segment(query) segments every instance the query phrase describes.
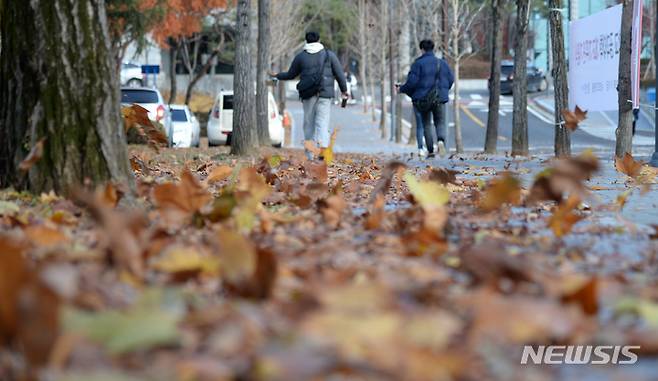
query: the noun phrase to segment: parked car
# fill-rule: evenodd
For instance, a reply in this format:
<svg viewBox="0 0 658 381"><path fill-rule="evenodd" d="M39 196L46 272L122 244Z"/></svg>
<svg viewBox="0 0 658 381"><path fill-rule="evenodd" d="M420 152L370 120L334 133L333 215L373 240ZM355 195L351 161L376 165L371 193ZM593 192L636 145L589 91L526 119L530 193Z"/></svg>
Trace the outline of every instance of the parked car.
<svg viewBox="0 0 658 381"><path fill-rule="evenodd" d="M531 65L527 65L527 88L529 92L545 91L548 87L548 83L545 72ZM513 62L504 62L501 66L501 94L511 94L513 91L514 67Z"/></svg>
<svg viewBox="0 0 658 381"><path fill-rule="evenodd" d="M121 85L129 87L142 87L145 83L145 74L142 73L141 66L133 63L122 63L120 73L120 77Z"/></svg>
<svg viewBox="0 0 658 381"><path fill-rule="evenodd" d="M190 110L187 105L170 105L172 124L172 137L173 147L187 148L188 147L198 147L200 140L200 126L199 122L195 116Z"/></svg>
<svg viewBox="0 0 658 381"><path fill-rule="evenodd" d="M162 125L169 140L169 145L172 146L172 132L171 113L161 94L157 89L153 88L137 87L138 88L126 87L121 87L121 102L122 106L127 106L133 104L137 104L143 107L149 111L149 119Z"/></svg>
<svg viewBox="0 0 658 381"><path fill-rule="evenodd" d="M233 92L222 90L217 96L214 104L209 116L207 130L209 145L216 145L225 144L230 145L230 139L232 131L233 119ZM281 147L283 143L284 131L282 122L283 118L278 112L278 108L272 93L268 92L269 133L273 146L277 147Z"/></svg>

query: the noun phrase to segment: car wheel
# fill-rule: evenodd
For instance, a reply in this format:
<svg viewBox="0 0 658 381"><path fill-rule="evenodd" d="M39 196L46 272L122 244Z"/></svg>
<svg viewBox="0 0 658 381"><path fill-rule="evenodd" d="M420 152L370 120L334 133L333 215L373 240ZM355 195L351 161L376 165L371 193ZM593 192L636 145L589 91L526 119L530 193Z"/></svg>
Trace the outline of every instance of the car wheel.
<svg viewBox="0 0 658 381"><path fill-rule="evenodd" d="M229 146L231 145L232 138L232 134L228 134L227 137L226 141L226 145Z"/></svg>
<svg viewBox="0 0 658 381"><path fill-rule="evenodd" d="M542 92L547 90L548 88L548 82L546 78L543 78L540 82L540 83L538 87L538 91Z"/></svg>
<svg viewBox="0 0 658 381"><path fill-rule="evenodd" d="M282 148L282 143L277 143L272 145L274 146L272 147L277 148Z"/></svg>
<svg viewBox="0 0 658 381"><path fill-rule="evenodd" d="M126 85L129 87L133 87L134 88L138 87L142 87L142 81L139 79L137 79L133 78L128 81Z"/></svg>

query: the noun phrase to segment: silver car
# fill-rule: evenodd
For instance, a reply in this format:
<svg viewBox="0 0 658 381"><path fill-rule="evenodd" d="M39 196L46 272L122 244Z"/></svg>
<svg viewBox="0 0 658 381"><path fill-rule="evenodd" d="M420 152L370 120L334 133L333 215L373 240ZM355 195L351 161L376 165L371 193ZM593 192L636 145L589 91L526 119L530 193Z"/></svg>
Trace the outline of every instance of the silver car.
<svg viewBox="0 0 658 381"><path fill-rule="evenodd" d="M199 146L200 138L200 125L198 120L188 107L187 105L172 105L170 106L172 118L172 129L173 133L172 138L173 146L178 148L197 147Z"/></svg>

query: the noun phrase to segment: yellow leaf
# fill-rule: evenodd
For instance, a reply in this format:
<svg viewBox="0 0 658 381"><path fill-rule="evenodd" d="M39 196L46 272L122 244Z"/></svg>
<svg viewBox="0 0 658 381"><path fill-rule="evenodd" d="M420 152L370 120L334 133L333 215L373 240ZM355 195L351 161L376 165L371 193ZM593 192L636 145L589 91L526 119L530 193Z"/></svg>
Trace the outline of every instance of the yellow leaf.
<svg viewBox="0 0 658 381"><path fill-rule="evenodd" d="M412 173L407 172L404 177L408 187L415 200L426 210L444 206L449 201L450 193L444 186L432 181L419 181Z"/></svg>
<svg viewBox="0 0 658 381"><path fill-rule="evenodd" d="M190 272L197 271L210 276L218 274L220 265L218 258L202 254L196 249L192 247L175 247L168 250L161 256L157 260L153 262L152 267L156 270L163 272L169 273Z"/></svg>
<svg viewBox="0 0 658 381"><path fill-rule="evenodd" d="M336 139L339 128L337 126L332 133L329 147L328 147L324 149L322 154L324 158L325 164L330 165L333 161L334 160L333 151L335 144Z"/></svg>

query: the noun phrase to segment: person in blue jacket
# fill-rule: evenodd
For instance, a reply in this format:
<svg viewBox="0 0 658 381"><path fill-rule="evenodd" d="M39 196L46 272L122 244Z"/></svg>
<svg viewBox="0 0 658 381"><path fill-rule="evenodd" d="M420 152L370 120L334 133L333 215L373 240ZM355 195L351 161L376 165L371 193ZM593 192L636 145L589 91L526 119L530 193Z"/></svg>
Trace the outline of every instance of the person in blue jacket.
<svg viewBox="0 0 658 381"><path fill-rule="evenodd" d="M431 40L424 40L419 43L422 55L415 60L411 67L405 84L400 87L399 91L410 96L414 105L414 111L417 128L416 132L419 156L424 156L424 139L426 144L429 158L434 156L434 137L430 125L433 118L439 154L444 155L446 151L445 145L446 133L444 125L444 109L443 104L449 102L449 91L454 81L454 76L446 61L437 57L434 53L435 43ZM429 111L423 112L416 107L416 101L422 100L435 86L438 90L438 97L439 103L435 103Z"/></svg>

